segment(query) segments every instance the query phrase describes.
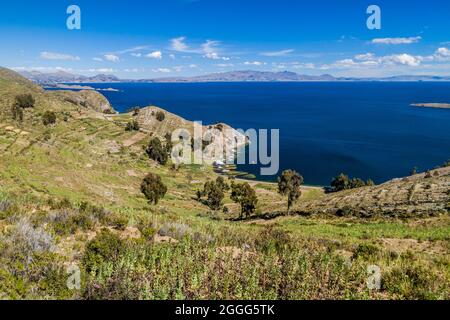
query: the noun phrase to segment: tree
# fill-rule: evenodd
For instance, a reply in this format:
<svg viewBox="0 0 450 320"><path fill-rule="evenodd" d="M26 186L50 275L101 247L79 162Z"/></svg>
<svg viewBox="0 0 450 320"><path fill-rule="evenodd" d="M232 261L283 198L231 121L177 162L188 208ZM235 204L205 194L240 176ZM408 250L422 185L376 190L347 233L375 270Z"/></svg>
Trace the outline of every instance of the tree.
<svg viewBox="0 0 450 320"><path fill-rule="evenodd" d="M31 94L20 94L15 97L15 104L21 108L33 108L35 104L35 100Z"/></svg>
<svg viewBox="0 0 450 320"><path fill-rule="evenodd" d="M216 183L219 188L224 192L226 192L230 190L230 186L226 183L225 179L221 176L220 176L216 179Z"/></svg>
<svg viewBox="0 0 450 320"><path fill-rule="evenodd" d="M50 111L47 111L43 114L42 119L43 123L45 126L52 125L56 123L56 114L54 112Z"/></svg>
<svg viewBox="0 0 450 320"><path fill-rule="evenodd" d="M140 129L140 127L138 121L134 120L133 120L129 122L128 122L125 129L127 131L139 131Z"/></svg>
<svg viewBox="0 0 450 320"><path fill-rule="evenodd" d="M332 186L334 191L337 192L345 190L359 188L367 186L374 186L375 184L373 180L369 179L365 182L365 181L359 178L354 178L350 179L348 175L341 173L340 175L336 177L332 180L331 185Z"/></svg>
<svg viewBox="0 0 450 320"><path fill-rule="evenodd" d="M157 111L156 114L156 119L161 122L165 120L165 113L162 111Z"/></svg>
<svg viewBox="0 0 450 320"><path fill-rule="evenodd" d="M164 138L165 138L165 144L164 148L167 154L171 154L173 149L172 137L171 134L167 133Z"/></svg>
<svg viewBox="0 0 450 320"><path fill-rule="evenodd" d="M18 121L21 122L23 121L24 113L22 108L16 104L13 104L12 108L11 106L11 111L13 119Z"/></svg>
<svg viewBox="0 0 450 320"><path fill-rule="evenodd" d="M251 188L251 186L247 183L242 184L232 184L231 190L232 188L231 198L234 202L240 204L241 208L240 218L242 219L244 216L248 216L254 213L258 200L255 190Z"/></svg>
<svg viewBox="0 0 450 320"><path fill-rule="evenodd" d="M333 179L331 182L331 186L336 192L348 189L350 184L350 180L348 176L342 173L341 174L334 178Z"/></svg>
<svg viewBox="0 0 450 320"><path fill-rule="evenodd" d="M144 179L141 185L141 191L146 197L150 204L154 204L157 205L160 199L164 198L167 192L167 188L162 181L161 177L157 174L149 173Z"/></svg>
<svg viewBox="0 0 450 320"><path fill-rule="evenodd" d="M206 202L209 208L213 210L219 210L222 206L222 202L224 198L224 193L220 187L215 183L214 182L210 184L209 190L207 194L207 200Z"/></svg>
<svg viewBox="0 0 450 320"><path fill-rule="evenodd" d="M168 159L168 155L166 151L163 147L159 138L155 137L156 138L151 139L148 146L147 145L146 151L147 155L153 160L158 162L159 164L164 165L167 163Z"/></svg>
<svg viewBox="0 0 450 320"><path fill-rule="evenodd" d="M353 178L350 182L349 189L360 188L366 186L366 184L362 179L358 178Z"/></svg>
<svg viewBox="0 0 450 320"><path fill-rule="evenodd" d="M304 181L303 177L297 172L292 170L285 170L282 174L278 179L278 193L284 196L287 196L288 200L288 213L295 202L300 198L301 194L301 186Z"/></svg>

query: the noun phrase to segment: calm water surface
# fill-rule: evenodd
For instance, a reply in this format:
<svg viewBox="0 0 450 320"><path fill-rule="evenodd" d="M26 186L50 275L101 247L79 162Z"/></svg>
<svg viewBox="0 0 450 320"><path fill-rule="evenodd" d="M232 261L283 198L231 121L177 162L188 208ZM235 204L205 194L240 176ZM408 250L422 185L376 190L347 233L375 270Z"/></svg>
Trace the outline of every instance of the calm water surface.
<svg viewBox="0 0 450 320"><path fill-rule="evenodd" d="M134 106L156 105L190 120L202 120L204 124L224 122L234 127L246 130L250 128L280 129L280 155L281 169L294 168L302 174L308 184L327 185L332 177L342 172L364 178L371 178L377 182L382 182L392 178L407 175L415 165L421 170L433 168L450 158L450 110L410 107L413 102L450 102L450 83L431 83L427 82L407 83L352 82L346 83L206 83L184 84L93 84L98 88L114 87L121 92L102 92L117 110L123 112ZM256 166L245 166L239 168L253 173L260 172ZM271 180L275 177L264 177Z"/></svg>

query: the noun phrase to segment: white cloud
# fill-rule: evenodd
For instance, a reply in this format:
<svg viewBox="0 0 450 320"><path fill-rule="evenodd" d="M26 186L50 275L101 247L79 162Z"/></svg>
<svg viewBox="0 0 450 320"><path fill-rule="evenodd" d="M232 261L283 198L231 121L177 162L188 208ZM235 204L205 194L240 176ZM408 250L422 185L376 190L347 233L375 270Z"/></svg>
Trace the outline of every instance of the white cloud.
<svg viewBox="0 0 450 320"><path fill-rule="evenodd" d="M294 52L296 50L292 49L286 49L288 50L284 50L272 52L264 52L259 55L270 57L279 57L286 56Z"/></svg>
<svg viewBox="0 0 450 320"><path fill-rule="evenodd" d="M67 54L59 53L45 51L40 53L40 58L48 60L55 60L74 61L78 61L81 59L77 56L75 56Z"/></svg>
<svg viewBox="0 0 450 320"><path fill-rule="evenodd" d="M122 50L114 52L112 52L112 54L117 55L121 55L129 53L133 53L139 51L145 50L150 48L150 46L144 45L142 46L138 46Z"/></svg>
<svg viewBox="0 0 450 320"><path fill-rule="evenodd" d="M103 59L98 57L94 57L93 60L98 62L102 62L103 60Z"/></svg>
<svg viewBox="0 0 450 320"><path fill-rule="evenodd" d="M336 68L340 69L357 68L384 67L397 65L401 65L411 67L419 67L424 59L422 56L415 56L405 53L401 54L397 54L382 56L378 57L371 53L367 53L365 54L360 54L355 56L354 59L347 59L339 60L330 65L322 65L321 69L327 69Z"/></svg>
<svg viewBox="0 0 450 320"><path fill-rule="evenodd" d="M131 56L139 58L142 57L142 53L131 53Z"/></svg>
<svg viewBox="0 0 450 320"><path fill-rule="evenodd" d="M88 72L97 73L111 73L115 72L115 70L111 68L101 68L97 69L94 68L90 69L89 68Z"/></svg>
<svg viewBox="0 0 450 320"><path fill-rule="evenodd" d="M435 62L446 62L450 61L450 49L449 49L445 47L440 47L442 48L438 48L432 55L426 56L423 59L428 62L434 61Z"/></svg>
<svg viewBox="0 0 450 320"><path fill-rule="evenodd" d="M158 73L169 73L172 71L168 68L159 68L157 69L152 69L153 72Z"/></svg>
<svg viewBox="0 0 450 320"><path fill-rule="evenodd" d="M178 52L198 54L202 54L204 58L215 60L220 60L229 61L231 58L220 55L221 49L217 46L219 46L221 42L212 40L208 40L201 44L199 48L192 48L188 46L185 42L187 37L179 37L177 38L171 39L171 47L170 45L171 50Z"/></svg>
<svg viewBox="0 0 450 320"><path fill-rule="evenodd" d="M365 61L373 60L375 57L376 56L372 53L368 53L364 54L360 54L355 56L355 58L356 60Z"/></svg>
<svg viewBox="0 0 450 320"><path fill-rule="evenodd" d="M450 61L450 49L449 49L445 47L442 47L437 49L433 56L433 59L439 61Z"/></svg>
<svg viewBox="0 0 450 320"><path fill-rule="evenodd" d="M293 68L298 69L315 69L316 67L314 63L298 63L294 62L293 64Z"/></svg>
<svg viewBox="0 0 450 320"><path fill-rule="evenodd" d="M160 51L156 51L152 52L146 55L147 58L158 59L162 59L162 52Z"/></svg>
<svg viewBox="0 0 450 320"><path fill-rule="evenodd" d="M243 63L245 64L244 65L260 66L265 65L266 63L259 61L247 61Z"/></svg>
<svg viewBox="0 0 450 320"><path fill-rule="evenodd" d="M218 63L220 64L216 64L216 66L222 68L232 67L235 65L231 63Z"/></svg>
<svg viewBox="0 0 450 320"><path fill-rule="evenodd" d="M192 52L188 49L190 48L185 44L186 37L179 37L177 38L171 39L171 49L178 52Z"/></svg>
<svg viewBox="0 0 450 320"><path fill-rule="evenodd" d="M170 59L175 60L176 58L177 57L173 54L171 54L169 55Z"/></svg>
<svg viewBox="0 0 450 320"><path fill-rule="evenodd" d="M405 65L413 67L416 67L420 65L423 60L424 59L420 56L415 56L408 54L404 53L406 54L399 54L386 56L381 58L381 62L387 64L398 64Z"/></svg>
<svg viewBox="0 0 450 320"><path fill-rule="evenodd" d="M131 69L124 69L123 71L127 73L136 73L140 71L139 69L135 68Z"/></svg>
<svg viewBox="0 0 450 320"><path fill-rule="evenodd" d="M104 57L107 61L114 62L119 62L120 60L120 59L117 55L111 54L108 54L104 55Z"/></svg>
<svg viewBox="0 0 450 320"><path fill-rule="evenodd" d="M423 38L419 36L415 37L401 38L377 38L372 40L372 43L377 44L390 44L395 45L406 44L410 44L417 43Z"/></svg>
<svg viewBox="0 0 450 320"><path fill-rule="evenodd" d="M448 48L442 47L443 48L439 48L436 53L442 56L449 57L450 57L450 50Z"/></svg>
<svg viewBox="0 0 450 320"><path fill-rule="evenodd" d="M278 63L272 63L271 65L276 69L280 70L299 69L315 69L316 67L317 66L313 63L303 63L296 61L292 62Z"/></svg>
<svg viewBox="0 0 450 320"><path fill-rule="evenodd" d="M231 59L228 57L223 57L220 55L220 51L218 47L221 43L218 41L207 40L206 42L202 44L202 49L205 58L216 60L221 60L228 61Z"/></svg>

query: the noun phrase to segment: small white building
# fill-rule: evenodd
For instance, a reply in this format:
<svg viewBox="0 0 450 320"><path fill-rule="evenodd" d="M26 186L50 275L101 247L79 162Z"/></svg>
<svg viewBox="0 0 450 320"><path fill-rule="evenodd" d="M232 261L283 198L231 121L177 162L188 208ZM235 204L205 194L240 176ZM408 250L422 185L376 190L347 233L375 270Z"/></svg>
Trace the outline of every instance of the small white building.
<svg viewBox="0 0 450 320"><path fill-rule="evenodd" d="M217 160L215 162L214 160L213 166L217 168L221 168L225 166L225 163L223 161Z"/></svg>

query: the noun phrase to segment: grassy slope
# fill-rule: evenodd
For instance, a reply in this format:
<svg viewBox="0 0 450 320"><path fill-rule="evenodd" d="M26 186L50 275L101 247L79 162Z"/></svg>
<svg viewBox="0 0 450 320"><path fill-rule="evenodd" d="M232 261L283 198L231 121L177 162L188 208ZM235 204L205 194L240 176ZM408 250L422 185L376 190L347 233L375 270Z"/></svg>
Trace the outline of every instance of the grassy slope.
<svg viewBox="0 0 450 320"><path fill-rule="evenodd" d="M234 248L238 250L244 244L252 244L252 250L257 250L261 232L274 229L288 232L300 250L311 247L346 259L358 252L361 245L375 245L382 253L370 258L390 272L416 261L420 266L418 270L428 268L436 277L433 281L449 284L449 246L450 224L448 214L421 220L408 220L376 218L364 219L353 217L283 217L267 220L257 217L244 223L225 220L238 214L238 209L228 197L225 202L231 211L230 215L211 214L207 208L194 200L196 190L207 180L216 177L211 168L195 166L184 167L177 172L157 165L146 158L142 148L149 139L144 133L125 132L124 127L131 118L130 114L109 116L75 106L65 101L59 93L44 91L12 72L0 68L0 200L13 201L18 207L13 216L22 215L32 217L37 211L47 216L55 212L48 203L66 198L76 205L85 200L126 217L129 227L124 233L139 233L136 229L137 223L143 219L149 220L159 228L170 222L189 226L193 234L199 233L217 238L216 248ZM90 232L78 231L77 235L56 235L58 251L64 261L79 262L84 245L99 230L96 226ZM158 206L149 207L139 190L140 183L147 172L159 173L170 190ZM259 197L258 214L263 217L284 210L285 202L276 192L276 185L254 182ZM17 93L32 93L38 102L33 110L26 110L24 123L17 123L10 118L9 109L14 97ZM305 188L298 211L312 203L314 210L321 207L329 208L331 203L336 204L335 195L325 196L319 189ZM371 293L361 289L362 277L357 286L361 290L359 297L403 297L408 295L387 289L381 293ZM53 127L47 128L42 125L40 115L46 110L55 110L58 115L58 123ZM4 233L17 221L11 217L0 221L0 228ZM430 291L429 297L443 297L449 294L430 287L417 289ZM333 298L347 297L341 293L329 293ZM365 266L365 261L355 262L360 268ZM154 131L162 136L165 132L159 128ZM260 297L249 293L243 296L249 298ZM347 196L353 197L358 192L348 192ZM319 294L305 297L320 298ZM234 293L231 298L240 297ZM68 121L62 121L68 115ZM351 283L347 289L352 290Z"/></svg>

